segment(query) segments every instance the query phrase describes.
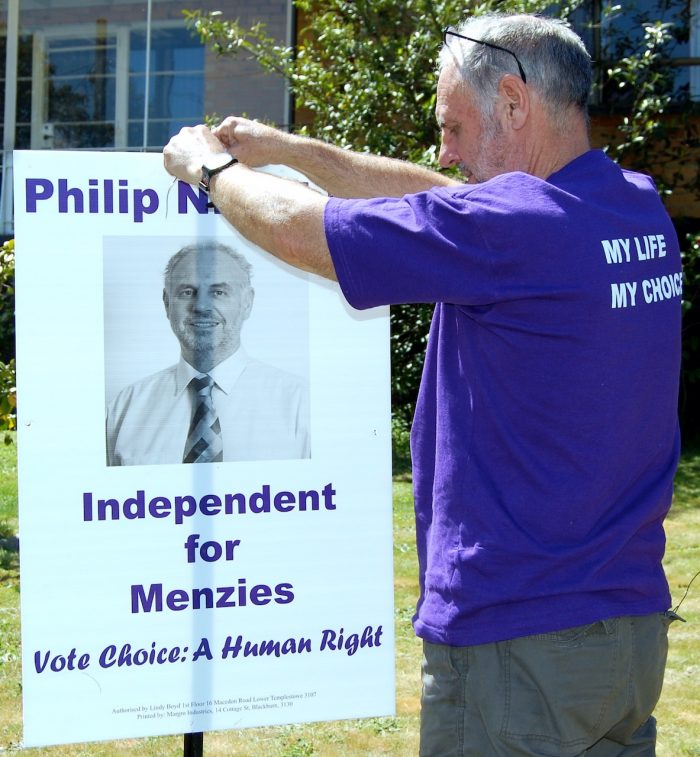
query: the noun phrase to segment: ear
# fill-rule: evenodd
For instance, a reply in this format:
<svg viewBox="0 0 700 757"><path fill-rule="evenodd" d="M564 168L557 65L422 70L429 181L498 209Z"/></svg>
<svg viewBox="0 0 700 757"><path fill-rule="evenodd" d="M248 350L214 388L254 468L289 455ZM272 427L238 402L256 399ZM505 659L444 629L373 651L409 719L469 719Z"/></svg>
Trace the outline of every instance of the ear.
<svg viewBox="0 0 700 757"><path fill-rule="evenodd" d="M247 287L244 294L243 298L242 309L242 320L247 320L250 315L252 308L254 300L254 289L251 287Z"/></svg>
<svg viewBox="0 0 700 757"><path fill-rule="evenodd" d="M166 315L169 319L169 299L167 291L163 288L162 298L165 309Z"/></svg>
<svg viewBox="0 0 700 757"><path fill-rule="evenodd" d="M505 123L511 130L518 130L524 127L530 114L531 101L527 87L520 77L512 74L506 74L501 79L499 86L499 95L502 108L502 113L505 119Z"/></svg>

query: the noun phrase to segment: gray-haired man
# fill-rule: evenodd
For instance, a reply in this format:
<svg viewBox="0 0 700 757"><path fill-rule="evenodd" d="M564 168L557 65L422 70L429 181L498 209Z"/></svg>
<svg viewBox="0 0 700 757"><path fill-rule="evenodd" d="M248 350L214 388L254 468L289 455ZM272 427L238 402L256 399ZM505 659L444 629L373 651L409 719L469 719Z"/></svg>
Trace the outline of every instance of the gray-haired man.
<svg viewBox="0 0 700 757"><path fill-rule="evenodd" d="M204 170L240 160L214 176L209 190L216 207L247 237L289 263L339 281L346 299L357 308L404 302L436 302L412 436L412 451L421 593L413 626L425 645L420 754L440 757L653 755L655 739L653 710L662 687L671 599L661 563L664 549L663 519L668 512L679 451L677 400L680 353L681 266L677 236L649 177L622 170L588 142L587 96L591 85L590 59L581 40L562 23L535 16L479 16L445 33L435 112L441 132L440 166L459 166L466 183L399 161L342 150L231 116L212 132L201 126L182 130L165 149L165 167L183 181L198 183ZM329 191L330 198L248 169L266 163L289 164Z"/></svg>

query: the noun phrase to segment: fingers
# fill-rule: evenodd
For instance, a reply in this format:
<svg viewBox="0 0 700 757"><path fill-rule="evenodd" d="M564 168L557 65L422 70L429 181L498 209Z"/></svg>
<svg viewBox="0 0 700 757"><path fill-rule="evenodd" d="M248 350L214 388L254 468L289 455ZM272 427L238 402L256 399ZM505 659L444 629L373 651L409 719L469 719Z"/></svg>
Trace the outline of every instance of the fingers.
<svg viewBox="0 0 700 757"><path fill-rule="evenodd" d="M244 118L229 116L222 121L219 125L212 130L212 134L223 144L225 148L235 155L243 162L256 164L254 157L260 146L260 129L261 125L256 122Z"/></svg>
<svg viewBox="0 0 700 757"><path fill-rule="evenodd" d="M181 131L184 131L189 128L193 139L198 140L211 152L221 152L225 151L225 145L214 134L212 130L207 126L201 124L194 127L186 127Z"/></svg>
<svg viewBox="0 0 700 757"><path fill-rule="evenodd" d="M182 128L178 134L172 138L164 150L164 161L166 170L181 180L196 184L201 174L201 166L207 163L207 157L224 152L234 155L242 162L252 167L256 167L276 162L285 163L285 135L276 129L244 118L229 116L213 129L203 125Z"/></svg>
<svg viewBox="0 0 700 757"><path fill-rule="evenodd" d="M197 183L201 176L201 166L208 163L211 157L228 151L218 138L214 136L209 128L203 125L198 125L193 127L183 127L178 134L171 138L163 150L165 168L170 174L187 183Z"/></svg>
<svg viewBox="0 0 700 757"><path fill-rule="evenodd" d="M229 116L222 121L219 125L212 129L212 134L221 141L222 144L228 148L231 149L236 142L235 135L236 126L241 119L231 116Z"/></svg>
<svg viewBox="0 0 700 757"><path fill-rule="evenodd" d="M234 155L242 162L252 167L256 167L274 162L281 162L282 132L272 127L248 119L235 116L228 116L211 132L224 146L230 153Z"/></svg>

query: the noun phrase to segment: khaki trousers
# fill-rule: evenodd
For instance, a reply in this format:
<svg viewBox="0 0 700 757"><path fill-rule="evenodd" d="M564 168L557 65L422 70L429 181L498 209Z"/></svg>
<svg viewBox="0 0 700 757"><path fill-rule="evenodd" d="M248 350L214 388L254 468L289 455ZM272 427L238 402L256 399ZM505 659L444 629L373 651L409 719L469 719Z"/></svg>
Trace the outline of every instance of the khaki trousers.
<svg viewBox="0 0 700 757"><path fill-rule="evenodd" d="M573 629L469 647L455 647L424 642L420 757L576 757L583 754L593 757L640 756L651 757L655 754L656 724L652 714L661 692L667 653L667 628L678 616L671 612L646 616L613 618Z"/></svg>

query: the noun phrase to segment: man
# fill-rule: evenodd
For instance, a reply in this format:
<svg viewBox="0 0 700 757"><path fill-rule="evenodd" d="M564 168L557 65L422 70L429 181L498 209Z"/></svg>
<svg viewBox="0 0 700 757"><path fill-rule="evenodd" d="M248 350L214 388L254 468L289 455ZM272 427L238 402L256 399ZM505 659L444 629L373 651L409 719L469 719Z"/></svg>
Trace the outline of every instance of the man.
<svg viewBox="0 0 700 757"><path fill-rule="evenodd" d="M178 363L122 390L110 404L107 413L107 465L127 465L309 458L308 403L305 385L296 377L250 358L241 345L241 330L252 309L254 294L250 279L251 266L243 256L226 245L214 242L204 242L184 247L169 260L165 270L163 296L166 316L182 350Z"/></svg>
<svg viewBox="0 0 700 757"><path fill-rule="evenodd" d="M215 173L209 186L213 203L249 238L292 264L338 280L348 301L357 308L405 302L437 302L412 432L413 469L421 592L413 627L425 643L420 752L424 755L653 755L656 727L652 714L663 680L670 598L661 563L664 547L663 518L668 510L679 449L676 409L680 351L680 256L674 229L649 178L622 170L588 144L587 98L591 83L590 60L580 39L562 23L533 16L480 16L445 34L435 112L441 131L440 166L459 166L466 184L399 161L347 152L231 116L212 133L202 127L184 130L165 147L165 168L190 184L235 156L242 162ZM291 164L329 191L331 199L248 169L267 162Z"/></svg>

